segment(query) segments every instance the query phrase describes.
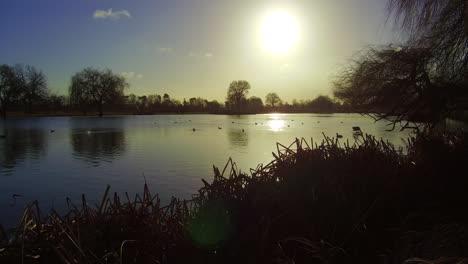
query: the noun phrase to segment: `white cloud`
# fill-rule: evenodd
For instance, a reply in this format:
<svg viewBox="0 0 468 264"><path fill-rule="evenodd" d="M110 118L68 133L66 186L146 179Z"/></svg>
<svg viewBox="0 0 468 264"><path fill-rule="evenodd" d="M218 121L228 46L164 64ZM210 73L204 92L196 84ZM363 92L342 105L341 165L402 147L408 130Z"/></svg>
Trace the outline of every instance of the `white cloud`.
<svg viewBox="0 0 468 264"><path fill-rule="evenodd" d="M196 52L190 51L188 54L189 57L206 58L210 59L210 58L214 57L213 53L209 52L201 53L203 52Z"/></svg>
<svg viewBox="0 0 468 264"><path fill-rule="evenodd" d="M131 14L127 10L113 11L111 7L110 9L106 10L95 10L93 17L95 19L107 19L107 18L116 20L121 18L122 17L126 17L131 18Z"/></svg>
<svg viewBox="0 0 468 264"><path fill-rule="evenodd" d="M133 72L123 72L121 73L120 74L120 75L127 79L142 79L144 76L141 74L140 74Z"/></svg>

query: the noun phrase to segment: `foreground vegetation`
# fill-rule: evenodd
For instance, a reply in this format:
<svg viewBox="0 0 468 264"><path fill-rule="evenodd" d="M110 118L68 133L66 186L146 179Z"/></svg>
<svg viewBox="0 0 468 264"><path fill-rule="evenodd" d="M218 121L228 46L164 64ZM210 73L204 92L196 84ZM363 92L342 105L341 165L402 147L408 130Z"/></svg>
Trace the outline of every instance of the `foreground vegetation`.
<svg viewBox="0 0 468 264"><path fill-rule="evenodd" d="M121 197L106 190L101 203L95 206L88 204L84 196L78 204L68 200L69 212L63 216L53 210L46 215L42 214L36 201L27 207L17 228L8 234L1 229L0 263L252 263L404 263L429 263L422 259L455 262L462 261L468 251L468 217L466 193L468 164L468 138L463 135L438 135L421 134L407 141L407 150L396 149L390 144L369 136L361 137L355 145L343 144L330 137L320 143L297 140L289 147L278 144L278 151L273 162L265 166L261 165L247 174L236 169L235 163L230 160L222 171L215 168L212 184L203 180L204 185L190 202L173 198L169 205L162 205L158 195L152 195L145 184L143 195L137 195L132 199L126 194Z"/></svg>

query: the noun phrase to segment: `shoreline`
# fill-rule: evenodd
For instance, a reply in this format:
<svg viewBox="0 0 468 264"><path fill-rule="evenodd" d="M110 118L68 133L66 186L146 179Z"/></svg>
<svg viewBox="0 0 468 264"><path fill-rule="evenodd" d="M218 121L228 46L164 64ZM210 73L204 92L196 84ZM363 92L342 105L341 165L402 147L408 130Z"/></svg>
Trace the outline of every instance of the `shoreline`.
<svg viewBox="0 0 468 264"><path fill-rule="evenodd" d="M144 114L138 114L126 112L113 112L104 113L102 117L111 116L139 116L162 115L219 115L240 116L245 115L278 114L362 114L355 112L271 112L249 113L236 114L230 113L221 113L199 112L160 112ZM95 115L91 114L85 115L81 113L75 112L48 113L39 112L31 114L27 113L13 112L9 112L6 119L13 118L19 118L42 117L99 117L99 115Z"/></svg>

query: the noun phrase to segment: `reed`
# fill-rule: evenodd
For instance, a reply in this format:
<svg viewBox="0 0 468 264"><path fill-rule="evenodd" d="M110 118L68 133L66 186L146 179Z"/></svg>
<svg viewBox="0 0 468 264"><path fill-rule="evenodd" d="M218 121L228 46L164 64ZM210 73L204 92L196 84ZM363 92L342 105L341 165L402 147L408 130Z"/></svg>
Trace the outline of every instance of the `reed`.
<svg viewBox="0 0 468 264"><path fill-rule="evenodd" d="M445 135L421 134L408 140L406 149L398 149L389 143L365 134L357 143L341 143L335 138L325 137L321 143L298 138L289 146L278 144L272 163L259 166L248 173L239 171L231 158L222 170L215 167L213 181L202 180L203 185L190 201L172 198L169 204L162 205L158 195L152 195L146 183L141 195L137 194L132 198L126 193L122 197L106 188L100 204L89 205L84 194L79 204L67 199L69 212L62 216L54 210L43 216L36 201L29 205L14 233L8 236L0 226L0 263L241 263L404 263L432 263L440 257L456 257L449 259L461 261L468 251L468 220L466 188L468 181L465 175L468 170L468 141L465 135Z"/></svg>

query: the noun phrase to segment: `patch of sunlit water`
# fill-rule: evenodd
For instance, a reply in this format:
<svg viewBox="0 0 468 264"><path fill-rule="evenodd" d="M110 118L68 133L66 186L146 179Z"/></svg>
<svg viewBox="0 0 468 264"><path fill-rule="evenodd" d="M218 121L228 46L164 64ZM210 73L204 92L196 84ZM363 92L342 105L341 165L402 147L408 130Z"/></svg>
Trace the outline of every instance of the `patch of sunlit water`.
<svg viewBox="0 0 468 264"><path fill-rule="evenodd" d="M286 124L287 123L283 120L279 119L272 119L274 120L269 120L268 123L267 123L271 131L273 131L277 132L282 131Z"/></svg>
<svg viewBox="0 0 468 264"><path fill-rule="evenodd" d="M275 113L271 113L269 114L264 114L270 119L279 119L286 114Z"/></svg>

